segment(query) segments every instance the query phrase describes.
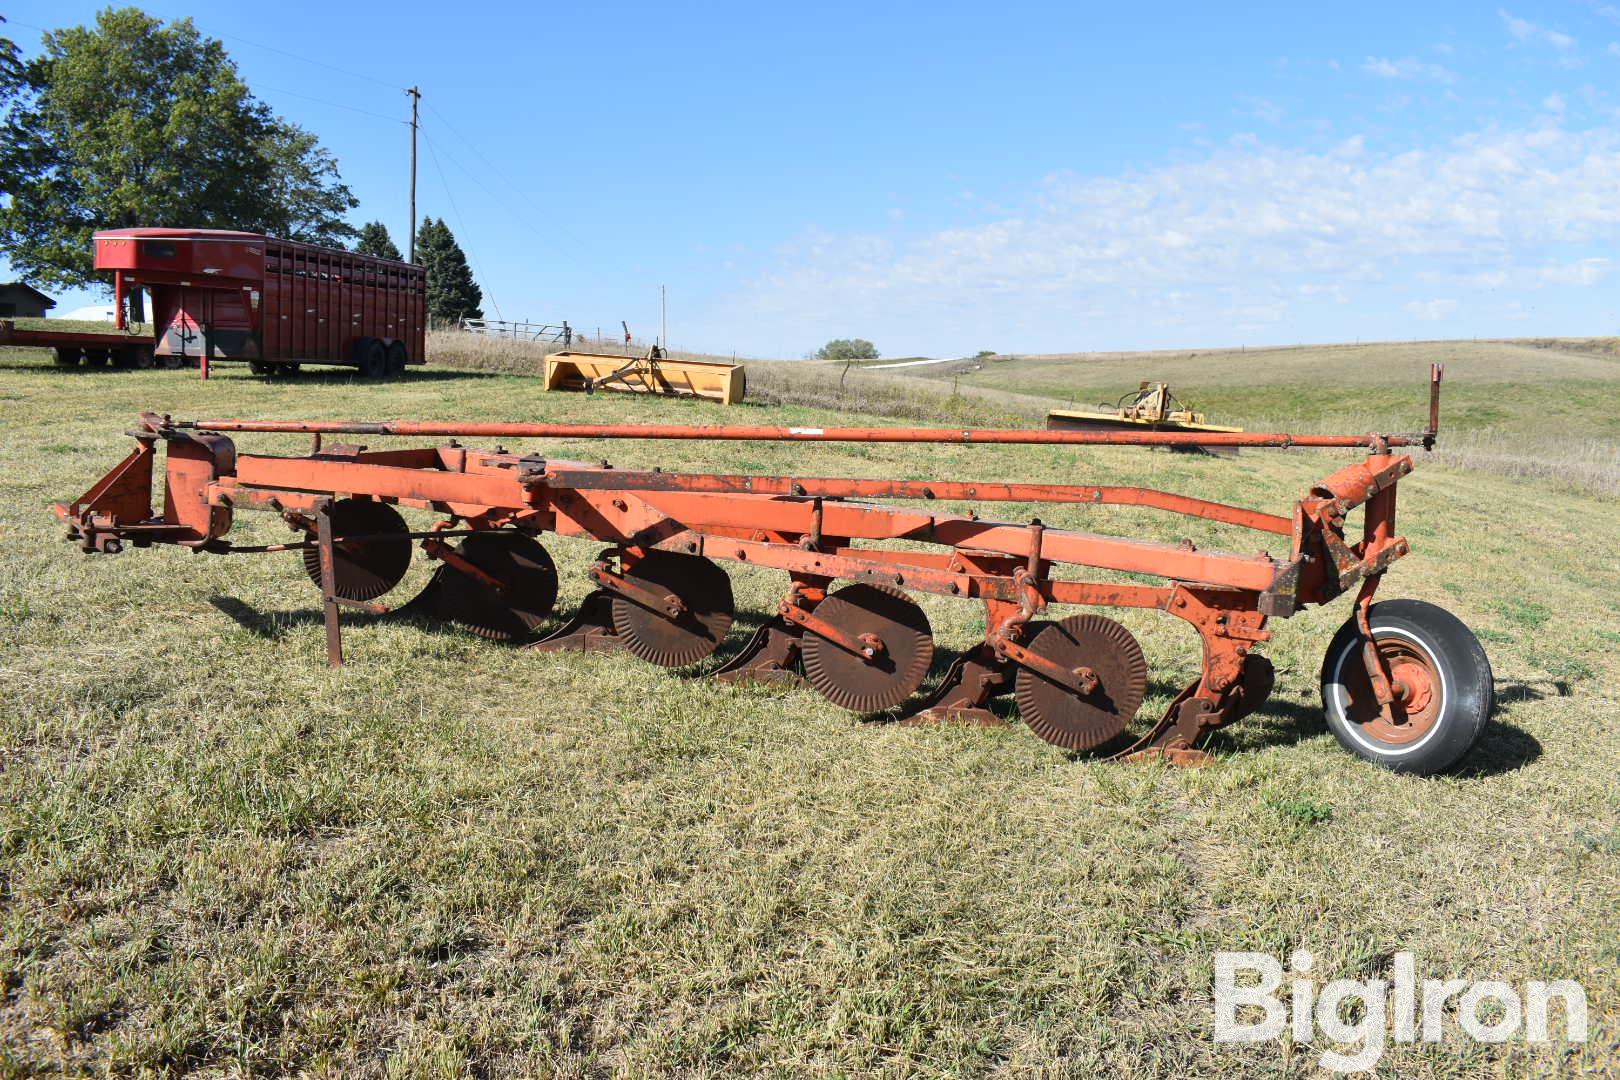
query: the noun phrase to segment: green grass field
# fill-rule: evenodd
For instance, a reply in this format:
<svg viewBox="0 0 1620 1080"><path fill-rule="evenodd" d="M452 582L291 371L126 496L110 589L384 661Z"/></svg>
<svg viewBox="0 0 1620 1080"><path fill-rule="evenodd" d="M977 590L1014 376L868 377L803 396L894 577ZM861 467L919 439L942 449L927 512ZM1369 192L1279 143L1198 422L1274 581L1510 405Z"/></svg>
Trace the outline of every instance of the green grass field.
<svg viewBox="0 0 1620 1080"><path fill-rule="evenodd" d="M1478 630L1495 668L1499 711L1463 771L1433 780L1394 776L1340 750L1321 718L1316 670L1347 601L1272 624L1279 687L1264 711L1220 733L1215 765L1198 771L1071 760L1022 729L905 728L855 719L808 690L742 689L612 656L527 654L425 623L349 617L347 668L326 669L315 591L291 554L215 558L167 548L90 558L63 541L49 502L78 495L132 446L124 431L142 408L193 416L788 422L860 420L855 404L914 416L1027 418L1029 397L1058 402L1072 373L1054 361L940 378L889 380L777 364L749 372L771 404L737 406L544 393L528 378L431 368L395 384L364 384L343 373L265 382L229 366L204 384L192 372L56 371L42 352L10 351L0 366L0 1076L1028 1076L1271 1077L1315 1075L1320 1044L1215 1045L1210 989L1215 950L1314 951L1318 979L1384 974L1395 951L1414 951L1420 978L1580 979L1590 1002L1586 1044L1476 1046L1449 1024L1443 1044L1389 1047L1380 1075L1435 1078L1620 1073L1620 513L1602 478L1528 479L1496 459L1437 454L1401 485L1400 530L1414 543L1380 593L1441 602ZM1141 378L1168 377L1214 413L1332 426L1336 416L1421 420L1426 359L1448 359L1447 424L1502 455L1557 455L1560 436L1614 441L1620 361L1532 347L1481 354L1448 344L1347 353L1366 383L1310 359L1276 367L1219 356L1198 367L1088 369L1077 400L1117 397ZM1144 484L1281 511L1348 454L1246 451L1236 462L1120 449L560 443L528 449L690 469ZM1041 507L1047 523L1252 550L1255 536L1121 508ZM1125 614L1149 654L1153 716L1198 669L1195 638L1163 615ZM983 631L967 602L923 598L941 646L933 675ZM730 564L740 608L731 650L784 590L781 579ZM556 540L566 614L596 546ZM242 514L233 540L287 539L272 517ZM242 447L303 452L305 441L243 436Z"/></svg>

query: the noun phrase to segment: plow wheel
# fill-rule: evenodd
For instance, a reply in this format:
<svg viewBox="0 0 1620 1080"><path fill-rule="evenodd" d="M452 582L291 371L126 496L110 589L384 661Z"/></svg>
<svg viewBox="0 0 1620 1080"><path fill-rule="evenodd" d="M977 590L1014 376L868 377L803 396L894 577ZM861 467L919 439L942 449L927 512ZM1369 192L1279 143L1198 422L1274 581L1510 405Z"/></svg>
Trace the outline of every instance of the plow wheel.
<svg viewBox="0 0 1620 1080"><path fill-rule="evenodd" d="M808 629L803 635L801 645L803 667L809 682L828 700L851 711L871 713L895 706L907 698L918 688L932 661L934 646L929 622L923 610L903 593L886 586L854 583L831 594L814 609L814 616L843 633L847 638L879 643L871 657L853 651Z"/></svg>
<svg viewBox="0 0 1620 1080"><path fill-rule="evenodd" d="M559 580L553 561L543 546L528 536L514 532L494 532L469 535L455 548L455 553L494 581L476 577L447 562L436 584L434 600L438 615L462 626L480 637L501 641L526 638L546 620L556 602Z"/></svg>
<svg viewBox="0 0 1620 1080"><path fill-rule="evenodd" d="M1054 681L1028 667L1020 666L1015 679L1015 695L1022 717L1031 730L1050 743L1071 750L1091 750L1123 734L1145 696L1147 676L1146 662L1140 646L1124 625L1099 615L1084 612L1041 627L1029 640L1028 650L1066 670L1088 669L1096 684L1087 694Z"/></svg>
<svg viewBox="0 0 1620 1080"><path fill-rule="evenodd" d="M723 641L733 620L734 610L730 578L718 565L700 556L653 550L624 572L623 577L632 585L663 595L673 594L679 600L680 612L673 616L666 610L652 609L621 593L615 593L610 604L614 629L635 656L663 667L681 667L710 656Z"/></svg>
<svg viewBox="0 0 1620 1080"><path fill-rule="evenodd" d="M406 523L397 510L385 503L351 498L337 501L329 508L333 538L334 591L341 599L360 602L371 601L393 589L404 577L409 567L412 547ZM303 568L318 588L321 583L320 557L317 548L303 550Z"/></svg>
<svg viewBox="0 0 1620 1080"><path fill-rule="evenodd" d="M1330 644L1321 672L1321 688L1327 723L1340 744L1359 756L1401 772L1429 775L1449 769L1476 744L1493 709L1494 680L1488 659L1474 634L1454 616L1439 607L1416 600L1400 599L1371 604L1369 620L1373 643L1387 672L1394 698L1385 716L1374 695L1364 659L1364 641L1354 618L1346 622Z"/></svg>

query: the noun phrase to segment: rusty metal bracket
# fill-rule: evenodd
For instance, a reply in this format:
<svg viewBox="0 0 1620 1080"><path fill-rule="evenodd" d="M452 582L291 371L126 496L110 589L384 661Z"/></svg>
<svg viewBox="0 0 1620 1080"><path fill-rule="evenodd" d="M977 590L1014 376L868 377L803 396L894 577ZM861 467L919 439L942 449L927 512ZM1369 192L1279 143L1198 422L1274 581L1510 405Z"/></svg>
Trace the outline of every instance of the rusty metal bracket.
<svg viewBox="0 0 1620 1080"><path fill-rule="evenodd" d="M663 592L640 585L615 572L606 563L598 562L589 570L589 576L601 589L618 594L641 606L672 619L678 618L686 609L680 597L672 592Z"/></svg>

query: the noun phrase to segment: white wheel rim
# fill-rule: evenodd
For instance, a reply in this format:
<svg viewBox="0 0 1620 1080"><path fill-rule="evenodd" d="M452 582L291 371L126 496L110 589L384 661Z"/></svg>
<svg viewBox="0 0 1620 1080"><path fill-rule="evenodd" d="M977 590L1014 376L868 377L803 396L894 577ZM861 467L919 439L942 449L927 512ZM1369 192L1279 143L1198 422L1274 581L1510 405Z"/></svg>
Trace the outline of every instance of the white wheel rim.
<svg viewBox="0 0 1620 1080"><path fill-rule="evenodd" d="M1342 676L1345 665L1361 644L1360 637L1353 637L1336 659L1327 689L1327 699L1330 712L1348 738L1372 752L1387 757L1402 757L1416 752L1434 738L1444 727L1445 710L1449 700L1449 688L1443 666L1438 661L1439 652L1429 641L1405 628L1386 627L1374 630L1375 642L1378 637L1400 637L1412 642L1435 660L1434 669L1440 688L1440 709L1433 726L1416 741L1398 746L1367 738L1360 724L1349 718L1348 711L1349 698Z"/></svg>

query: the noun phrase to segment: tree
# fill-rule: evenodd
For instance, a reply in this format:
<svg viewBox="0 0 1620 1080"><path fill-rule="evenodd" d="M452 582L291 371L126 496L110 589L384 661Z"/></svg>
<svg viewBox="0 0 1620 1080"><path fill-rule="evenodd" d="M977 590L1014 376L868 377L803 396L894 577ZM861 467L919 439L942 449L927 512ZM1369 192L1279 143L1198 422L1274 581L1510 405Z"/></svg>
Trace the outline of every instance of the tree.
<svg viewBox="0 0 1620 1080"><path fill-rule="evenodd" d="M823 346L815 355L816 359L824 361L844 361L877 359L881 355L871 342L863 339L834 339Z"/></svg>
<svg viewBox="0 0 1620 1080"><path fill-rule="evenodd" d="M427 270L427 305L430 322L442 325L459 323L464 318L482 318L482 292L474 280L466 255L443 220L424 217L416 236L417 261Z"/></svg>
<svg viewBox="0 0 1620 1080"><path fill-rule="evenodd" d="M342 215L357 204L337 173L335 162L310 133L279 119L249 92L220 42L200 35L188 18L165 24L132 7L100 11L93 27L77 26L45 33L42 53L8 81L0 61L0 178L10 202L0 209L0 249L15 268L45 286L80 287L92 281L91 233L99 229L144 225L245 229L328 243L356 235Z"/></svg>
<svg viewBox="0 0 1620 1080"><path fill-rule="evenodd" d="M341 248L359 233L343 219L345 214L359 204L339 176L336 159L312 133L278 118L271 123L259 150L269 168L270 181L264 192L266 206L255 229L281 238Z"/></svg>
<svg viewBox="0 0 1620 1080"><path fill-rule="evenodd" d="M355 251L360 254L395 260L400 260L403 256L392 240L384 224L378 220L367 223L361 227Z"/></svg>
<svg viewBox="0 0 1620 1080"><path fill-rule="evenodd" d="M24 70L17 47L10 39L0 36L0 105L8 103L23 84ZM0 15L0 22L4 22L4 17ZM4 180L4 176L0 176L0 181Z"/></svg>

